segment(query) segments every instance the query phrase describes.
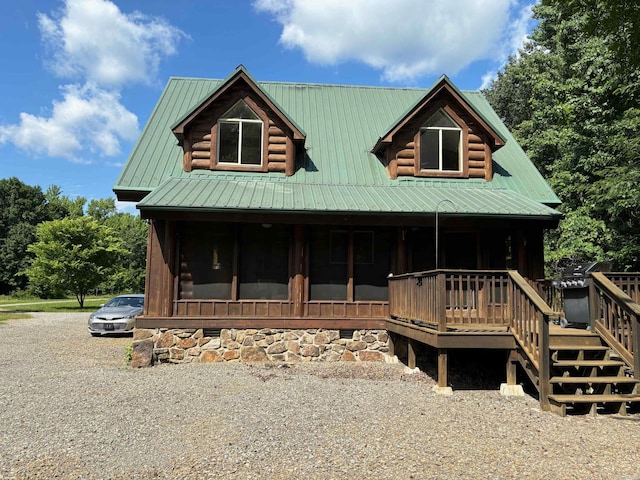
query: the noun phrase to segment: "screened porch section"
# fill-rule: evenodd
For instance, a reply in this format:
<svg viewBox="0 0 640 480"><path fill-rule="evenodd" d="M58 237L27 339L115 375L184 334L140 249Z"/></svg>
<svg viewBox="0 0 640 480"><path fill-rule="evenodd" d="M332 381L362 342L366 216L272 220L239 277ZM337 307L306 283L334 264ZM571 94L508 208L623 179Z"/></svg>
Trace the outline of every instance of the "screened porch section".
<svg viewBox="0 0 640 480"><path fill-rule="evenodd" d="M387 277L391 271L395 229L382 227L312 226L273 224L201 223L193 222L178 225L178 272L177 293L173 308L173 316L221 317L229 318L246 317L266 317L273 318L296 317L336 318L385 318L388 314L388 290Z"/></svg>

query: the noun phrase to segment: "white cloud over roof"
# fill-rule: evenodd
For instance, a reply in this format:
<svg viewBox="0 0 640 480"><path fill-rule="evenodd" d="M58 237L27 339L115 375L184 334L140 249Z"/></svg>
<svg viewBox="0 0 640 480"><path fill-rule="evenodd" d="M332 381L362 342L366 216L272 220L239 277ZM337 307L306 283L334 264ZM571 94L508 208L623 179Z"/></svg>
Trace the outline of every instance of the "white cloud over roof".
<svg viewBox="0 0 640 480"><path fill-rule="evenodd" d="M385 80L395 82L410 82L421 76L445 73L452 75L477 60L501 57L505 48L510 51L516 37L521 37L520 18L521 9L514 0L312 0L255 0L254 7L260 12L271 14L282 26L280 41L287 48L300 48L311 63L332 64L353 60L362 62L381 71Z"/></svg>
<svg viewBox="0 0 640 480"><path fill-rule="evenodd" d="M120 92L124 85L152 83L155 79L160 61L165 57L175 53L177 45L185 36L182 32L161 19L137 13L125 14L110 0L65 0L63 7L52 15L38 13L38 22L43 42L51 56L47 65L55 75L74 82L60 87L62 99L52 101L50 112L44 116L21 112L19 124L0 125L0 143L11 143L34 156L46 155L65 158L77 162L90 162L99 157L120 155L122 141L134 141L139 133L138 118L121 103Z"/></svg>

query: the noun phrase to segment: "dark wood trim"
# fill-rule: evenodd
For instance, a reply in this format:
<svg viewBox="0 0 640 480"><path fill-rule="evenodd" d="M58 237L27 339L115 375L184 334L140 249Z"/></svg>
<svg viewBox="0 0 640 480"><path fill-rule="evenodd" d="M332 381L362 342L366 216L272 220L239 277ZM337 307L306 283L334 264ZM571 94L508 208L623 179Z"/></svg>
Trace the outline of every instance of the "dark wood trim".
<svg viewBox="0 0 640 480"><path fill-rule="evenodd" d="M424 327L420 327L409 323L392 319L386 321L386 329L390 332L409 338L413 339L436 348L495 349L516 349L516 342L512 334L508 331L496 332L471 331L461 332L439 332L434 329Z"/></svg>
<svg viewBox="0 0 640 480"><path fill-rule="evenodd" d="M175 317L149 316L141 316L136 319L136 328L182 328L186 329L201 328L254 328L258 329L265 328L300 329L367 329L382 330L386 329L386 318L337 318L333 319L309 317L304 318L290 317Z"/></svg>
<svg viewBox="0 0 640 480"><path fill-rule="evenodd" d="M148 237L147 242L146 261L145 288L146 296L143 309L144 315L149 315L149 298L150 286L152 258L152 252L154 243L152 242L154 233L153 222L149 222L147 230Z"/></svg>
<svg viewBox="0 0 640 480"><path fill-rule="evenodd" d="M347 264L348 272L347 295L347 302L352 303L354 302L354 232L353 228L350 228L348 238L348 255Z"/></svg>
<svg viewBox="0 0 640 480"><path fill-rule="evenodd" d="M152 190L147 190L141 191L137 190L117 189L113 189L114 194L115 194L118 201L129 202L139 202L145 198Z"/></svg>
<svg viewBox="0 0 640 480"><path fill-rule="evenodd" d="M294 236L292 262L292 276L293 276L291 292L291 296L293 303L293 314L297 317L302 317L304 313L304 288L305 284L304 265L305 260L304 255L304 246L305 242L303 225L298 224L294 226Z"/></svg>
<svg viewBox="0 0 640 480"><path fill-rule="evenodd" d="M241 225L236 224L234 230L234 235L232 267L232 275L231 298L232 301L238 301L238 293L239 285L238 281L239 275L238 271L239 269L239 237L241 233Z"/></svg>

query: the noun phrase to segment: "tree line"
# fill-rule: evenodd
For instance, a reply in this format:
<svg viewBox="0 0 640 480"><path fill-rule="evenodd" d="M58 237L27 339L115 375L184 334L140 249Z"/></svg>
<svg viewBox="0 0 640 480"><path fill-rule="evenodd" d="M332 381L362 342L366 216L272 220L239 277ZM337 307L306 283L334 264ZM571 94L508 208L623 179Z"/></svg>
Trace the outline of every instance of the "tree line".
<svg viewBox="0 0 640 480"><path fill-rule="evenodd" d="M595 260L611 262L614 270L640 270L640 3L626 0L541 0L534 8L534 18L538 21L529 41L517 56L513 56L485 93L490 102L561 199L560 209L564 215L558 229L548 232L545 244L548 273L556 273L569 263Z"/></svg>
<svg viewBox="0 0 640 480"><path fill-rule="evenodd" d="M0 266L0 294L25 293L44 298L55 298L74 293L82 307L85 295L96 290L111 293L144 291L147 237L147 226L145 221L128 213L118 212L113 198L94 199L89 201L82 197L71 198L62 194L60 187L52 185L44 193L41 187L27 185L15 177L0 180Z"/></svg>

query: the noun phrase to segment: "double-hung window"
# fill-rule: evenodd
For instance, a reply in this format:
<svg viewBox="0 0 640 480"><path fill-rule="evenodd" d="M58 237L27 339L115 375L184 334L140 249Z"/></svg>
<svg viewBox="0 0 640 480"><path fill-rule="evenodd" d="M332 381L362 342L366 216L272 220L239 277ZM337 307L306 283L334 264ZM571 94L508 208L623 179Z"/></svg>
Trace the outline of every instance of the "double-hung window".
<svg viewBox="0 0 640 480"><path fill-rule="evenodd" d="M217 163L221 164L254 166L262 164L263 128L263 123L256 113L241 99L218 120L218 142Z"/></svg>
<svg viewBox="0 0 640 480"><path fill-rule="evenodd" d="M440 109L430 117L420 130L420 170L425 171L454 173L462 171L462 130L451 118L447 113Z"/></svg>

